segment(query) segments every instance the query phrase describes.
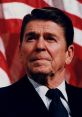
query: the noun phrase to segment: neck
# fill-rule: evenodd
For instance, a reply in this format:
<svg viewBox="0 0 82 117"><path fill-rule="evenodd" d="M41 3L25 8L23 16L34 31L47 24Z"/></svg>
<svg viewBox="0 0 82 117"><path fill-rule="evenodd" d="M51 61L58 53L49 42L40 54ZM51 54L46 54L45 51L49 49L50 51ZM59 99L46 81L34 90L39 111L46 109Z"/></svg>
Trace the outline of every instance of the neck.
<svg viewBox="0 0 82 117"><path fill-rule="evenodd" d="M31 74L30 76L28 73L27 74L31 79L40 84L43 85L47 86L49 88L55 88L59 86L64 80L65 78L65 74L64 76L65 72L65 68L61 70L59 70L55 73L48 74L44 74L36 73L38 74L34 73L36 74L32 73Z"/></svg>
<svg viewBox="0 0 82 117"><path fill-rule="evenodd" d="M51 76L53 77L48 78L47 87L51 88L55 88L59 86L65 79L65 69L64 69L60 72L55 73L55 75Z"/></svg>

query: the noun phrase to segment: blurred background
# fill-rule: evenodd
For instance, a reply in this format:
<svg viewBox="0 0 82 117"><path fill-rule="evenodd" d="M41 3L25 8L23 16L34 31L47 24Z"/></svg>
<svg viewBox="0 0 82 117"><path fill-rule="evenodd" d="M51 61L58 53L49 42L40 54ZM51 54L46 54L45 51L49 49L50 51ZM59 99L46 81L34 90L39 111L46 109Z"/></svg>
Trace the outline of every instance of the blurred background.
<svg viewBox="0 0 82 117"><path fill-rule="evenodd" d="M71 19L73 23L75 35L74 33L75 56L72 63L68 66L66 73L66 80L71 84L78 87L82 87L82 0L0 0L0 87L4 87L9 85L15 82L21 78L25 73L22 65L20 61L19 52L19 42L21 23L23 18L26 14L31 12L31 10L35 8L39 8L47 6L53 6L58 8L64 11Z"/></svg>

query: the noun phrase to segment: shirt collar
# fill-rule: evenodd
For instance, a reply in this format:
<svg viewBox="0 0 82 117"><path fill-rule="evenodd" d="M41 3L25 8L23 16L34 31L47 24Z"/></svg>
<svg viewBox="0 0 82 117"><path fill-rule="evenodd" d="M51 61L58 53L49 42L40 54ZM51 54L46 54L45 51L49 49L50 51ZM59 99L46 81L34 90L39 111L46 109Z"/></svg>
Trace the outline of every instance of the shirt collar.
<svg viewBox="0 0 82 117"><path fill-rule="evenodd" d="M66 90L65 79L57 88L61 91L67 101L68 101Z"/></svg>
<svg viewBox="0 0 82 117"><path fill-rule="evenodd" d="M44 96L46 94L49 89L49 88L36 82L30 78L28 78L31 83L34 87L36 91L40 94L41 92ZM66 90L65 81L65 79L57 88L61 91L67 101L68 101Z"/></svg>

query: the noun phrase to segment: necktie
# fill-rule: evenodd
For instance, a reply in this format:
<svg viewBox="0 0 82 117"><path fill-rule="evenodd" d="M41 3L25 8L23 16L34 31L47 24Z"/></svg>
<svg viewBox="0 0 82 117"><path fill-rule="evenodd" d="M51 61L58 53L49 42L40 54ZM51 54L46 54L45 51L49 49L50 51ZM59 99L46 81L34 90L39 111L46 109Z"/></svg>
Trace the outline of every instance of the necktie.
<svg viewBox="0 0 82 117"><path fill-rule="evenodd" d="M49 112L51 117L68 117L68 113L66 109L63 105L60 99L61 96L64 100L65 99L63 95L60 90L56 89L51 89L49 90L48 91L46 94L47 97L52 100L49 107Z"/></svg>

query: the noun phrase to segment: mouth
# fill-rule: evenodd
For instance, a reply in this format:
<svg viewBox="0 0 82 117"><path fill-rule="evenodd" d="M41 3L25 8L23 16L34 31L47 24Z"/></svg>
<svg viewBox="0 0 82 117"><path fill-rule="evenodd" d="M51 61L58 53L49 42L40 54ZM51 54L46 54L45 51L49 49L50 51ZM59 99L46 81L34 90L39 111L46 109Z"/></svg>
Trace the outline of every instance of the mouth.
<svg viewBox="0 0 82 117"><path fill-rule="evenodd" d="M33 58L30 60L31 62L36 61L52 61L48 58L43 58L45 57L41 58Z"/></svg>

